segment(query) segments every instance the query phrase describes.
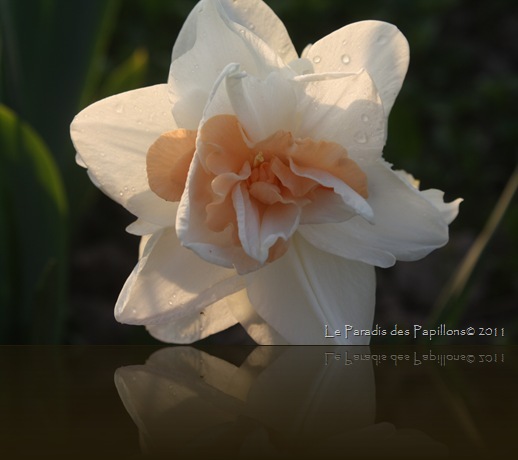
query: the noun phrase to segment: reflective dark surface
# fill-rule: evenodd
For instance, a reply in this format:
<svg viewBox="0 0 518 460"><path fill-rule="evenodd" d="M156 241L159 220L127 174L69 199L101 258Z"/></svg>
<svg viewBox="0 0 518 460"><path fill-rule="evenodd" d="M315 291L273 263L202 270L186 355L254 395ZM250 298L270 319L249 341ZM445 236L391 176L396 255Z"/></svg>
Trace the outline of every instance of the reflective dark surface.
<svg viewBox="0 0 518 460"><path fill-rule="evenodd" d="M0 347L0 450L3 459L30 454L41 457L61 454L89 458L97 455L130 458L144 454L164 454L173 458L340 458L363 455L385 457L514 457L518 422L518 348L480 347L225 347L199 349L188 347Z"/></svg>

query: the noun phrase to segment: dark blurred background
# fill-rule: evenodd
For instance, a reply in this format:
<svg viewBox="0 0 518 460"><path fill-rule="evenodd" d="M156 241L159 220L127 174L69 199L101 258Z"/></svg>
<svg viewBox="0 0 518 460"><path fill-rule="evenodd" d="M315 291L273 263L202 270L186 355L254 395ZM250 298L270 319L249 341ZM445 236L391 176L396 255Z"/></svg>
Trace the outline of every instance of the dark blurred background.
<svg viewBox="0 0 518 460"><path fill-rule="evenodd" d="M135 218L98 191L75 161L68 126L76 113L94 101L118 92L167 81L172 45L195 0L0 0L0 343L58 343L75 344L154 343L142 327L121 326L113 318L113 308L119 292L137 260L138 238L124 231ZM346 2L341 0L272 0L268 2L284 22L298 50L346 24L365 19L376 19L394 23L410 42L411 58L408 75L390 116L385 158L399 169L405 169L421 180L421 189L436 188L446 191L447 201L463 196L460 214L450 228L450 243L421 261L396 264L394 268L379 270L375 323L385 326L420 324L429 325L505 327L505 337L487 337L490 343L518 343L518 207L510 186L501 198L517 164L518 126L518 9L514 0L407 0ZM215 344L248 341L239 326L206 340Z"/></svg>

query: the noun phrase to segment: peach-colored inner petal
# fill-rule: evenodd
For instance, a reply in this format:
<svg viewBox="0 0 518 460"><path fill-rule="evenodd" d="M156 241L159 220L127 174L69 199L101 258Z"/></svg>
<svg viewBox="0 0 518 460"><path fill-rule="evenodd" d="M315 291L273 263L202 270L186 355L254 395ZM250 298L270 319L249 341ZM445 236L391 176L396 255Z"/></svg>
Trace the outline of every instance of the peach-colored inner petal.
<svg viewBox="0 0 518 460"><path fill-rule="evenodd" d="M152 191L162 198L168 201L179 201L184 190L188 172L195 151L196 131L192 131L183 129L167 132L163 134L152 144L147 153L146 161L148 181Z"/></svg>
<svg viewBox="0 0 518 460"><path fill-rule="evenodd" d="M322 192L335 193L318 174L308 177L300 172L308 170L320 171L345 183L355 192L364 198L368 197L367 177L357 164L349 158L346 149L336 143L309 139L294 139L291 133L280 131L253 145L235 115L218 115L207 120L200 129L196 154L204 174L192 176L200 179L188 185L193 189L192 196L205 197L198 203L191 203L203 217L207 230L221 235L225 230L229 236L228 246L236 246L248 256L262 263L273 261L286 252L291 237L299 224L305 205L319 206L318 201L325 196L327 208L331 201ZM343 213L344 202L339 201L340 210L335 217L345 219L354 214L354 209L349 213ZM327 210L322 215L327 223L330 218ZM317 212L313 215L321 218Z"/></svg>

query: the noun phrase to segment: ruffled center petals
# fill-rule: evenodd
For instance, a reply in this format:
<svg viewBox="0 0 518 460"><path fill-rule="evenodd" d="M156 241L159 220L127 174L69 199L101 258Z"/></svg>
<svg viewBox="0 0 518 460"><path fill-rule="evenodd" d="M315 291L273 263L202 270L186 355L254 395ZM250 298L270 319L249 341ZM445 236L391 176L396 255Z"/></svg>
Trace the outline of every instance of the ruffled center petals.
<svg viewBox="0 0 518 460"><path fill-rule="evenodd" d="M157 195L167 201L179 201L185 188L188 172L195 150L197 132L183 129L179 129L174 131L170 131L163 134L152 144L148 151L146 159L146 166L149 185L152 191Z"/></svg>
<svg viewBox="0 0 518 460"><path fill-rule="evenodd" d="M342 221L357 213L349 204L359 200L363 202L368 195L367 177L355 162L349 158L346 150L336 143L303 139L294 139L290 132L278 131L264 140L253 143L236 117L232 115L217 115L205 121L199 131L196 154L203 174L193 174L189 183L191 200L190 206L203 222L206 229L203 243L211 244L215 239L211 232L228 235L225 247L235 247L238 251L232 251L233 257L241 252L243 257L253 259L261 265L279 258L286 252L289 242L299 225L304 212L304 219L317 224L323 213L315 212L323 198L326 202L320 204L328 208L332 202L327 195L336 196L339 204L332 219ZM240 266L240 260L229 260L229 265ZM331 220L326 210L325 222Z"/></svg>

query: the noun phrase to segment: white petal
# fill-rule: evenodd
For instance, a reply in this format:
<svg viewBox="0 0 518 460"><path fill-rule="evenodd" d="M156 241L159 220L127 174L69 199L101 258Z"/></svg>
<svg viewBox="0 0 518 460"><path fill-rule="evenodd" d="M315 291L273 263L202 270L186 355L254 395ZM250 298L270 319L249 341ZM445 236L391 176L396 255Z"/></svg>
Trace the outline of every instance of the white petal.
<svg viewBox="0 0 518 460"><path fill-rule="evenodd" d="M375 282L374 267L365 264L347 260L319 250L309 244L296 233L292 239L288 252L276 261L249 275L245 275L248 295L251 303L259 315L291 344L367 344L369 337L358 336L347 339L343 336L325 339L325 326L328 325L330 330L343 329L345 323L360 329L371 328L374 311Z"/></svg>
<svg viewBox="0 0 518 460"><path fill-rule="evenodd" d="M229 76L226 80L227 93L235 113L249 138L254 144L267 138L280 130L292 132L294 128L297 100L293 83L277 72L272 72L265 80L260 80L252 76Z"/></svg>
<svg viewBox="0 0 518 460"><path fill-rule="evenodd" d="M243 283L234 270L222 268L206 262L191 251L181 246L173 228L169 228L153 235L149 240L137 265L125 284L115 307L115 315L118 321L130 324L157 324L197 314L211 304L243 288Z"/></svg>
<svg viewBox="0 0 518 460"><path fill-rule="evenodd" d="M433 205L418 191L402 179L385 163L381 161L376 164L365 166L363 171L368 175L369 191L368 201L374 212L374 224L370 224L357 216L343 223L300 226L299 232L314 245L325 251L348 258L383 267L392 266L396 260L410 261L420 259L435 249L444 245L448 240L448 227L439 210Z"/></svg>
<svg viewBox="0 0 518 460"><path fill-rule="evenodd" d="M295 135L300 138L309 137L315 140L323 140L335 142L346 148L350 157L356 161L361 166L364 162L379 158L386 139L386 120L378 93L372 80L367 72L361 71L357 73L333 78L315 75L313 80L298 82L305 88L306 96L302 99L298 110L301 121Z"/></svg>
<svg viewBox="0 0 518 460"><path fill-rule="evenodd" d="M421 195L425 197L430 203L440 211L445 222L449 224L457 217L459 210L459 206L463 199L459 198L451 202L445 203L444 200L444 192L436 189L429 189L421 191Z"/></svg>
<svg viewBox="0 0 518 460"><path fill-rule="evenodd" d="M138 219L126 227L126 231L131 234L139 236L148 235L152 234L162 229L162 227L145 221L141 219ZM176 207L178 206L178 203L175 203Z"/></svg>
<svg viewBox="0 0 518 460"><path fill-rule="evenodd" d="M429 189L420 192L422 196L426 198L429 202L441 212L443 218L448 225L457 217L459 210L459 205L464 200L460 198L448 203L444 203L444 192L436 189ZM396 170L395 173L406 183L413 188L419 190L420 181L416 179L410 174L403 170Z"/></svg>
<svg viewBox="0 0 518 460"><path fill-rule="evenodd" d="M287 31L283 23L270 8L269 6L262 1L252 0L220 0L223 7L228 15L229 19L237 24L246 28L260 38L282 58L286 62L290 62L298 57Z"/></svg>
<svg viewBox="0 0 518 460"><path fill-rule="evenodd" d="M192 343L229 328L237 323L237 321L231 311L230 306L240 300L236 297L240 293L236 293L228 296L210 305L201 311L197 311L184 317L178 318L171 321L165 321L158 324L148 325L146 328L152 336L162 341L172 343Z"/></svg>
<svg viewBox="0 0 518 460"><path fill-rule="evenodd" d="M376 21L363 21L348 25L328 35L311 46L306 57L313 62L315 72L320 73L332 71L341 71L354 72L365 68L374 81L382 100L386 116L388 116L405 77L409 60L409 49L407 40L395 26L387 23Z"/></svg>
<svg viewBox="0 0 518 460"><path fill-rule="evenodd" d="M261 1L253 0L220 0L221 7L220 14L227 15L227 20L233 22L236 28L244 28L256 35L278 54L285 62L289 62L297 58L297 54L286 29L284 25L268 5ZM198 18L200 12L209 1L203 0L195 6L184 23L173 49L172 60L176 59L191 49L195 44Z"/></svg>
<svg viewBox="0 0 518 460"><path fill-rule="evenodd" d="M250 303L245 289L233 295L234 298L239 297L238 301L232 303L230 307L233 315L240 324L244 327L248 334L257 344L264 345L287 345L288 343L278 332L261 318Z"/></svg>
<svg viewBox="0 0 518 460"><path fill-rule="evenodd" d="M162 133L177 128L171 115L166 85L157 85L116 95L99 101L85 109L76 116L71 125L71 136L82 162L88 168L88 172L94 183L111 198L122 205L136 216L156 225L165 226L174 224L175 212L175 205L160 198L150 190L147 179L146 166L146 155L149 147Z"/></svg>
<svg viewBox="0 0 518 460"><path fill-rule="evenodd" d="M284 66L282 59L267 45L263 41L246 29L233 23L224 12L217 2L204 2L202 6L198 8L196 27L196 39L193 47L173 61L171 65L168 82L174 117L180 127L190 129L197 129L199 120L202 118L203 110L210 92L217 78L228 64L237 63L247 72L260 77L265 77L273 70ZM187 47L192 41L190 37L181 48ZM216 36L217 46L213 45Z"/></svg>

